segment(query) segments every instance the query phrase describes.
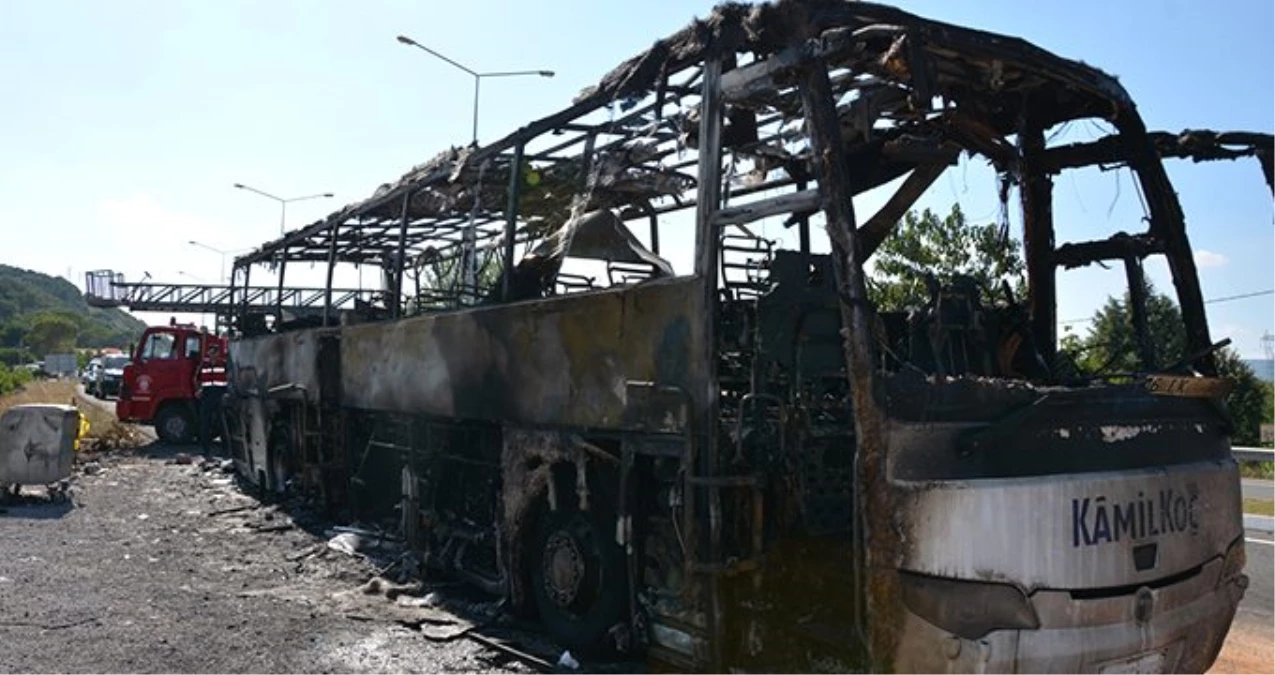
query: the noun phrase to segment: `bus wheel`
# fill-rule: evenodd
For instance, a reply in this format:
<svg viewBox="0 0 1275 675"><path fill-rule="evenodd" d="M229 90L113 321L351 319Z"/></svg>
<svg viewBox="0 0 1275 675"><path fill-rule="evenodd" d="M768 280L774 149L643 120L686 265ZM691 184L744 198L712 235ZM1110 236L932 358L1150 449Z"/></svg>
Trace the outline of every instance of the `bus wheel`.
<svg viewBox="0 0 1275 675"><path fill-rule="evenodd" d="M610 651L606 640L609 630L617 623L624 620L628 586L623 551L615 542L605 518L597 514L570 510L551 511L546 508L541 512L532 551L532 591L540 618L551 635L565 646L587 655Z"/></svg>
<svg viewBox="0 0 1275 675"><path fill-rule="evenodd" d="M158 412L154 421L154 426L159 439L167 443L178 444L187 442L190 438L193 426L189 412L180 405L167 405Z"/></svg>

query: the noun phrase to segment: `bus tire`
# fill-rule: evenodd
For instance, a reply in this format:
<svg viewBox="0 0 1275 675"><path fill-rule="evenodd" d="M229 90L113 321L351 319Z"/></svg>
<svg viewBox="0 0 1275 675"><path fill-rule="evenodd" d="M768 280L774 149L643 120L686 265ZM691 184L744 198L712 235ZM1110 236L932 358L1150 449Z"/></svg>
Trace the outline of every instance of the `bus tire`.
<svg viewBox="0 0 1275 675"><path fill-rule="evenodd" d="M154 420L154 428L159 439L167 443L176 444L183 444L189 442L193 431L193 423L191 414L185 407L179 404L170 403L161 407Z"/></svg>
<svg viewBox="0 0 1275 675"><path fill-rule="evenodd" d="M614 651L607 639L610 628L624 620L628 595L627 569L623 549L614 542L614 525L602 514L571 509L550 510L546 507L541 510L532 540L531 563L531 594L541 620L551 636L567 647L583 654L597 655Z"/></svg>

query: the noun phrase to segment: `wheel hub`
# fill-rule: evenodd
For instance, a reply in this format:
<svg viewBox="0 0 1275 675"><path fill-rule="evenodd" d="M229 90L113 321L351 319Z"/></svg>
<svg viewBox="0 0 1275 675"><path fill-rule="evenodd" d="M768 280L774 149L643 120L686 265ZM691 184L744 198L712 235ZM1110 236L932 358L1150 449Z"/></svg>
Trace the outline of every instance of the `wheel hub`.
<svg viewBox="0 0 1275 675"><path fill-rule="evenodd" d="M546 543L543 580L547 595L559 606L568 607L575 603L579 595L581 583L586 571L584 557L575 539L564 531L557 531L552 534Z"/></svg>

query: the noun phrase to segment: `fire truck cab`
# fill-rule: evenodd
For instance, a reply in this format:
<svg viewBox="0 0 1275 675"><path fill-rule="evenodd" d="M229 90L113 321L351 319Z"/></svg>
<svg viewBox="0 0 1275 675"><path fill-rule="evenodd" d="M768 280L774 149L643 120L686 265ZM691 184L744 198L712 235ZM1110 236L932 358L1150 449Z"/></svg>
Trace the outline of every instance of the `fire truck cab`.
<svg viewBox="0 0 1275 675"><path fill-rule="evenodd" d="M121 421L153 425L160 439L167 442L183 443L195 440L199 419L199 396L204 389L225 387L226 339L190 324L179 324L174 320L167 326L153 326L146 329L131 356L131 361L124 369L122 385L116 407L116 415Z"/></svg>

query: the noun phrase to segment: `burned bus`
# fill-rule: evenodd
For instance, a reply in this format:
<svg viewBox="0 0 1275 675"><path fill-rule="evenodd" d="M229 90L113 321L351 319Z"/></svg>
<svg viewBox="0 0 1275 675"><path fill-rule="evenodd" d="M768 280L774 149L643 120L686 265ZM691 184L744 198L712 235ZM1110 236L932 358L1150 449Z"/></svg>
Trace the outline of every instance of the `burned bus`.
<svg viewBox="0 0 1275 675"><path fill-rule="evenodd" d="M490 144L449 149L363 200L236 259L232 284L248 288L254 269L269 268L282 279L300 264L325 266L329 288L341 270L370 266L383 286L375 301L301 318L244 307L235 313L224 436L242 474L268 491L299 491L362 517L393 517L428 568L461 578L501 597L573 650L641 650L653 660L680 669L869 669L887 671L1204 671L1215 659L1246 586L1239 484L1210 336L1184 218L1161 158L1258 156L1270 182L1270 138L1149 134L1126 90L1108 74L1016 39L928 20L876 3L782 0L755 6L727 4L616 68L567 107ZM865 267L904 214L963 152L990 162L1020 206L1027 291L1022 297L957 278L935 279L929 302L906 312L878 309L865 292ZM1124 266L1142 366L1118 377L1073 372L1058 353L1056 271L1106 261ZM1095 164L1127 167L1145 198L1146 231L1064 243L1052 211L1054 175ZM1189 360L1168 364L1145 322L1143 260L1167 259L1184 324ZM1101 119L1115 131L1093 142L1050 145L1046 137L1058 124ZM882 187L890 194L873 214L856 213L854 197ZM784 224L780 240L756 234L765 218Z"/></svg>

